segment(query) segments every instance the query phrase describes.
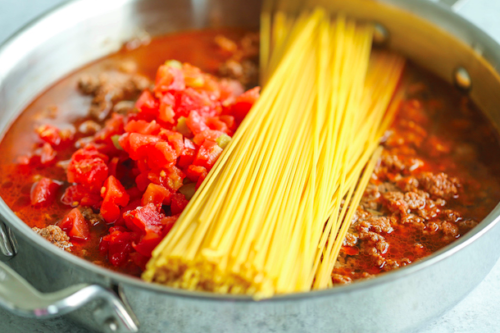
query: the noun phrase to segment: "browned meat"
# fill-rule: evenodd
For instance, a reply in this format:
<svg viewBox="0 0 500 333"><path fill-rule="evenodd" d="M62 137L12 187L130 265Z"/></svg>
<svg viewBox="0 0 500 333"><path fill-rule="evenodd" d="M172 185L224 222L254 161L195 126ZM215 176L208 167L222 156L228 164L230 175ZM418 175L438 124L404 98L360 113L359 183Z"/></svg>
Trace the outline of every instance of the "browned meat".
<svg viewBox="0 0 500 333"><path fill-rule="evenodd" d="M346 276L340 274L332 273L331 278L332 276L332 281L333 283L344 284L348 284L352 282L352 280L350 277Z"/></svg>
<svg viewBox="0 0 500 333"><path fill-rule="evenodd" d="M396 212L400 212L402 216L408 214L408 210L409 208L408 204L405 200L405 195L401 192L388 192L383 194L383 198L384 198L387 204L387 208L391 211L395 213Z"/></svg>
<svg viewBox="0 0 500 333"><path fill-rule="evenodd" d="M400 172L404 170L406 166L400 159L397 155L395 155L383 154L381 158L380 167L384 168L388 171L393 172Z"/></svg>
<svg viewBox="0 0 500 333"><path fill-rule="evenodd" d="M461 214L460 213L450 209L446 209L448 210L443 210L440 215L448 221L456 223L462 220Z"/></svg>
<svg viewBox="0 0 500 333"><path fill-rule="evenodd" d="M361 220L356 223L355 228L360 232L366 232L373 231L377 233L391 233L393 230L391 223L391 218L383 216L378 217L370 217L366 219Z"/></svg>
<svg viewBox="0 0 500 333"><path fill-rule="evenodd" d="M463 228L467 229L471 229L475 227L478 223L477 221L470 219L464 219L464 220L459 222L458 225Z"/></svg>
<svg viewBox="0 0 500 333"><path fill-rule="evenodd" d="M37 228L32 228L33 231L47 240L58 247L66 251L71 252L72 244L68 235L58 226L51 225L41 229Z"/></svg>
<svg viewBox="0 0 500 333"><path fill-rule="evenodd" d="M411 264L411 260L407 258L402 258L404 259L397 260L389 259L385 259L384 262L383 269L386 271L394 270L395 269Z"/></svg>
<svg viewBox="0 0 500 333"><path fill-rule="evenodd" d="M258 69L254 62L248 60L238 61L231 59L222 64L219 70L219 74L224 77L232 78L240 82L244 85L246 85L252 82L256 82L256 78L258 74Z"/></svg>
<svg viewBox="0 0 500 333"><path fill-rule="evenodd" d="M249 58L255 57L259 55L259 33L248 33L240 40L241 48L244 57Z"/></svg>
<svg viewBox="0 0 500 333"><path fill-rule="evenodd" d="M85 219L90 222L91 225L95 225L104 223L104 219L102 218L101 214L97 214L93 212L93 210L89 207L80 207L79 209Z"/></svg>
<svg viewBox="0 0 500 333"><path fill-rule="evenodd" d="M446 222L442 222L441 226L442 230L445 235L446 236L452 238L457 238L459 235L459 229L457 225L453 223L445 221Z"/></svg>
<svg viewBox="0 0 500 333"><path fill-rule="evenodd" d="M418 179L417 178L412 176L408 176L401 179L397 182L397 186L403 191L405 192L414 191L418 189L419 185Z"/></svg>
<svg viewBox="0 0 500 333"><path fill-rule="evenodd" d="M374 232L361 232L358 238L368 242L364 243L365 250L364 248L365 252L371 255L385 254L389 247L389 243L386 242L384 237Z"/></svg>
<svg viewBox="0 0 500 333"><path fill-rule="evenodd" d="M415 192L408 192L404 194L404 200L408 205L409 208L413 210L420 210L426 207L426 202L429 197L428 193L421 191L417 191Z"/></svg>
<svg viewBox="0 0 500 333"><path fill-rule="evenodd" d="M435 174L428 172L419 175L419 181L422 187L434 197L448 199L458 196L458 189L460 186L458 179L450 177L444 173Z"/></svg>
<svg viewBox="0 0 500 333"><path fill-rule="evenodd" d="M230 55L230 58L219 67L219 74L224 77L235 79L244 85L248 85L257 84L258 78L258 74L257 57L259 53L259 35L254 33L248 33L238 43L224 36L220 35L215 38L216 45L224 52Z"/></svg>
<svg viewBox="0 0 500 333"><path fill-rule="evenodd" d="M443 136L435 134L433 129L428 127L429 119L428 112L442 112L442 106L425 101L427 110L423 109L422 101L410 99L405 102L399 118L383 138L384 151L361 200L360 207L352 220L332 276L332 283L343 283L343 277L348 277L353 281L363 278L360 274L360 267L370 267L370 273L388 271L405 266L430 254L445 245L450 243L476 226L478 222L464 216L467 212L465 207L478 204L468 199L470 193L479 190L480 185L457 171L464 183L464 191L460 193L462 186L458 179L440 171L451 156L458 156L461 161L469 161L477 155L476 147L464 142L459 146ZM436 167L435 163L437 159L446 161ZM458 164L448 170L460 169ZM463 126L459 122L455 126ZM483 197L488 197L485 191Z"/></svg>
<svg viewBox="0 0 500 333"><path fill-rule="evenodd" d="M88 135L92 135L94 134L102 128L102 126L97 123L96 122L91 120L86 120L88 121L85 121L81 124L80 125L78 129L82 134Z"/></svg>
<svg viewBox="0 0 500 333"><path fill-rule="evenodd" d="M112 109L114 104L125 99L134 99L140 92L149 87L150 83L148 79L141 75L130 73L126 73L116 70L111 70L96 76L90 75L82 75L78 83L78 87L82 93L93 97L89 113L94 118L101 121L106 118Z"/></svg>
<svg viewBox="0 0 500 333"><path fill-rule="evenodd" d="M401 223L405 224L406 223L410 223L418 226L423 229L425 227L423 223L425 222L425 220L417 215L413 214L408 214L406 215L401 217Z"/></svg>
<svg viewBox="0 0 500 333"><path fill-rule="evenodd" d="M223 35L217 35L214 40L218 47L222 50L231 54L234 54L238 49L238 45L232 40Z"/></svg>
<svg viewBox="0 0 500 333"><path fill-rule="evenodd" d="M378 199L379 199L381 195L379 189L379 187L373 184L369 184L366 189L364 194L361 200L360 205L363 209L373 210L377 210L379 205L378 203Z"/></svg>
<svg viewBox="0 0 500 333"><path fill-rule="evenodd" d="M356 234L350 233L348 232L346 235L346 236L343 243L344 246L351 246L351 247L356 245L357 243L358 238Z"/></svg>

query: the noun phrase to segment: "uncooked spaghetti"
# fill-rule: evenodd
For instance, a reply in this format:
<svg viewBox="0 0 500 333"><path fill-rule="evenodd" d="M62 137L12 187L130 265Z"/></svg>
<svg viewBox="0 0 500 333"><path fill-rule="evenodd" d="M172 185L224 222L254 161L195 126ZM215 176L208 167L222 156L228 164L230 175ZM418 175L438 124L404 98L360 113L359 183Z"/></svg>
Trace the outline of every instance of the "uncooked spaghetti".
<svg viewBox="0 0 500 333"><path fill-rule="evenodd" d="M264 24L261 32L264 42L261 58L262 80L264 88L261 96L241 125L228 146L168 235L155 250L143 276L145 280L185 289L235 294L247 294L260 297L325 288L331 284L330 276L348 227L380 155L379 140L392 119L398 98L394 96L405 62L400 56L384 51L371 51L373 26L353 21L340 15L332 19L324 10L317 9L294 17L278 12Z"/></svg>

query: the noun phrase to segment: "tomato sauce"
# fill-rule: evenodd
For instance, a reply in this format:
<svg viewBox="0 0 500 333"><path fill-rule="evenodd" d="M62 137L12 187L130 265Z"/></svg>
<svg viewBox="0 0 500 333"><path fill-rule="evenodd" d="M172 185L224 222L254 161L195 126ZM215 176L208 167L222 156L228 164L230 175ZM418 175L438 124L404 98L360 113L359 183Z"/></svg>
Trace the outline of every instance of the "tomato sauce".
<svg viewBox="0 0 500 333"><path fill-rule="evenodd" d="M19 217L31 227L41 228L56 224L61 225L63 218L72 208L60 200L69 185L65 169L57 166L55 162L68 161L75 151L79 141L89 135L78 130L88 121L96 118L89 116L89 105L92 109L93 98L83 94L78 88L83 76L97 76L110 71L114 74L115 69L124 65L134 67L134 74L143 76L154 82L158 67L170 59L175 59L198 67L207 73L216 74L223 63L231 58L231 54L213 41L218 37L224 36L226 40L238 41L246 35L246 31L235 29L215 29L211 30L188 32L156 38L146 44L132 49L127 48L133 43L126 44L122 50L115 54L97 61L67 76L46 90L23 111L4 137L0 146L0 153L4 157L0 162L0 169L3 176L0 185L0 195ZM109 225L102 221L93 224L90 229L90 237L84 241L72 240L72 253L102 266L134 275L139 275L141 271L136 265L121 265L117 267L109 263L109 258L98 251L102 237L108 234ZM40 138L43 132L39 128L46 125L54 127L62 132L67 130L72 133L71 139L62 142L56 149L57 156L52 164L45 166L38 162L22 165L23 160L28 155L41 149L42 145ZM34 207L30 202L30 195L35 183L43 177L59 181L61 185L57 190L56 199L50 206ZM137 94L125 98L133 101L138 98ZM98 121L102 127L104 121Z"/></svg>
<svg viewBox="0 0 500 333"><path fill-rule="evenodd" d="M384 151L380 162L375 171L347 236L337 264L332 275L334 283L342 284L402 267L426 257L463 236L486 217L500 201L500 186L498 174L500 162L498 134L485 117L466 96L433 76L410 64L405 71L402 89L406 89L406 96L400 107L397 117L383 140Z"/></svg>

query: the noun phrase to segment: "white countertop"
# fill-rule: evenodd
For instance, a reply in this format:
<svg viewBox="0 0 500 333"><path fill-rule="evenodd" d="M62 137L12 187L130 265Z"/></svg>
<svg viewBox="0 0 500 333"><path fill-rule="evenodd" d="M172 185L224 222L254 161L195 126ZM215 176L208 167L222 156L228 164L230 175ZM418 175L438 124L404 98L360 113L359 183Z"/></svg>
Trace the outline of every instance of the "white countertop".
<svg viewBox="0 0 500 333"><path fill-rule="evenodd" d="M485 333L500 332L500 260L482 283L474 290L458 305L443 316L423 329L418 333L453 333L478 332ZM41 13L58 4L65 2L65 0L0 0L0 44L20 27ZM77 327L63 318L59 319L40 321L15 317L0 309L0 332L11 333L26 333L30 332L47 333L88 333L87 330ZM469 0L457 9L459 13L487 32L500 43L500 0Z"/></svg>

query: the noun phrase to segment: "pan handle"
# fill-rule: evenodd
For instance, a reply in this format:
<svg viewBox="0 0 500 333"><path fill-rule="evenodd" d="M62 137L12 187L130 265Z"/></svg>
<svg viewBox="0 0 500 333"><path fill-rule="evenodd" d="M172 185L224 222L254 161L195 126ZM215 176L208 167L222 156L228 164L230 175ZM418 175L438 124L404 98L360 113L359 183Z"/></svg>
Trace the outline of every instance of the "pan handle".
<svg viewBox="0 0 500 333"><path fill-rule="evenodd" d="M126 333L133 332L137 332L138 328L133 318L126 309L121 301L114 292L101 286L97 285L80 284L52 293L41 293L33 287L24 279L3 262L0 261L0 306L15 314L26 317L37 318L51 318L60 316L73 311L94 300L99 300L104 301L103 311L101 311L102 323L101 327L110 332L121 332Z"/></svg>

